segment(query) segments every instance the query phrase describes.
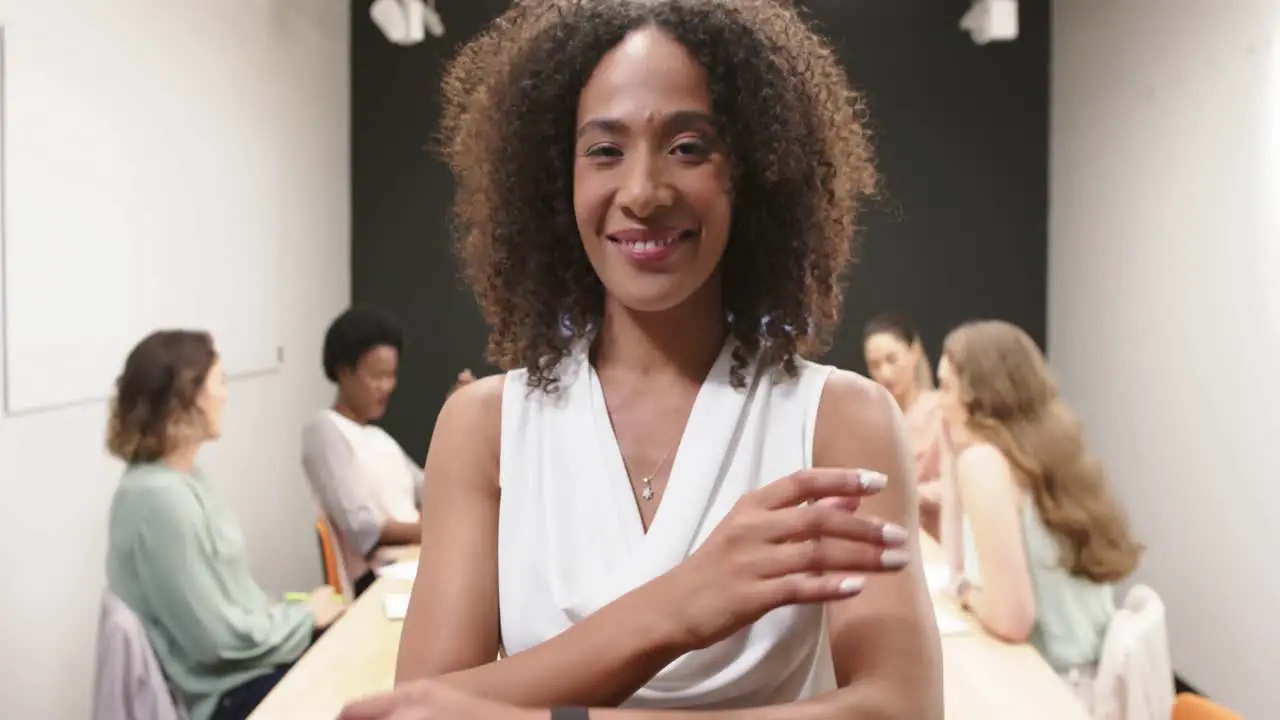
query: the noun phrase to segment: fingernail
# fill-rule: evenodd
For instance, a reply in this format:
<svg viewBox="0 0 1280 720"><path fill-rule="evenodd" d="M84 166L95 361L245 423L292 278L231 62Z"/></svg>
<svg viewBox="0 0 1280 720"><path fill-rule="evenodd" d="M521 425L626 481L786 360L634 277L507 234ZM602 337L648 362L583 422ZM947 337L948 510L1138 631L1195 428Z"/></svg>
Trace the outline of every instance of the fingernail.
<svg viewBox="0 0 1280 720"><path fill-rule="evenodd" d="M882 527L882 534L883 542L889 545L900 545L905 543L908 538L908 534L905 528L895 524L887 523Z"/></svg>
<svg viewBox="0 0 1280 720"><path fill-rule="evenodd" d="M887 476L879 472L863 470L859 472L859 482L860 486L864 491L871 492L876 492L884 489L887 485Z"/></svg>
<svg viewBox="0 0 1280 720"><path fill-rule="evenodd" d="M906 549L886 549L881 556L881 564L884 569L899 569L906 566L910 558L910 554Z"/></svg>
<svg viewBox="0 0 1280 720"><path fill-rule="evenodd" d="M853 576L842 579L838 587L838 592L847 595L851 595L861 591L865 587L865 577L851 577Z"/></svg>

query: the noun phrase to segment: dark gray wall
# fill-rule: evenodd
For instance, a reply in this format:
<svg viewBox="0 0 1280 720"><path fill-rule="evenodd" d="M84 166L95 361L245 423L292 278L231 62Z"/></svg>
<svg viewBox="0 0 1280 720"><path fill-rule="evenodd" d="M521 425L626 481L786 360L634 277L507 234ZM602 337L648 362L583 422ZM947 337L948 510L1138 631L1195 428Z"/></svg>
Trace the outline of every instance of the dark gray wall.
<svg viewBox="0 0 1280 720"><path fill-rule="evenodd" d="M918 320L933 356L946 330L967 318L1000 317L1019 323L1044 344L1046 291L1049 19L1045 2L1022 2L1022 35L1016 43L978 47L957 26L968 0L811 0L805 3L838 49L854 82L868 97L886 193L863 217L862 258L850 277L844 324L825 361L863 371L859 327L873 314L887 310L904 311ZM463 367L489 372L482 358L485 328L469 292L460 284L451 252L446 213L453 186L447 169L426 150L438 118L437 86L443 61L509 3L504 0L472 0L442 5L448 36L405 49L386 42L368 18L368 2L353 2L352 55L353 296L356 302L378 304L397 314L408 328L401 386L383 424L420 460L436 414L456 372Z"/></svg>

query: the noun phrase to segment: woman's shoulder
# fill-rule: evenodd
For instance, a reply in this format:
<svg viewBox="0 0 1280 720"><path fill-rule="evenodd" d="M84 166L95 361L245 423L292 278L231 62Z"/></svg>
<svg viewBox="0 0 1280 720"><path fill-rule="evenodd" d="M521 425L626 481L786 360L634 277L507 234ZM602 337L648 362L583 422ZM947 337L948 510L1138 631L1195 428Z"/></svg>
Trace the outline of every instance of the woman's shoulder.
<svg viewBox="0 0 1280 720"><path fill-rule="evenodd" d="M342 433L344 424L355 426L354 422L349 420L330 408L326 408L316 412L303 426L303 438L322 439L333 435Z"/></svg>
<svg viewBox="0 0 1280 720"><path fill-rule="evenodd" d="M111 508L111 524L116 530L115 535L128 528L139 528L145 526L156 530L171 525L175 518L197 516L203 512L190 476L172 468L159 464L138 464L126 468L114 495Z"/></svg>
<svg viewBox="0 0 1280 720"><path fill-rule="evenodd" d="M968 466L978 469L987 468L985 469L1009 468L1009 463L1003 452L996 446L988 442L978 441L966 445L958 450L956 456L956 461L959 466Z"/></svg>
<svg viewBox="0 0 1280 720"><path fill-rule="evenodd" d="M134 494L145 497L154 496L165 496L176 491L187 492L184 488L191 478L188 474L161 462L132 463L125 467L120 479L119 490L127 494Z"/></svg>
<svg viewBox="0 0 1280 720"><path fill-rule="evenodd" d="M518 380L525 370L515 370L509 372L490 375L479 378L458 389L448 397L441 411L442 417L452 406L455 412L460 409L468 414L473 413L486 414L500 412L506 385Z"/></svg>
<svg viewBox="0 0 1280 720"><path fill-rule="evenodd" d="M1009 460L999 448L989 442L976 442L958 450L955 459L957 480L962 488L985 494L997 493L1016 498L1020 493Z"/></svg>
<svg viewBox="0 0 1280 720"><path fill-rule="evenodd" d="M835 368L829 370L822 388L815 431L815 463L821 465L833 464L823 460L829 457L840 459L836 464L846 465L854 456L870 458L885 458L895 455L905 444L896 403L883 387L866 377L851 371ZM858 442L850 442L855 435Z"/></svg>
<svg viewBox="0 0 1280 720"><path fill-rule="evenodd" d="M501 373L480 378L458 389L447 398L438 415L435 435L443 430L451 437L457 437L475 443L485 443L491 439L496 442L503 411L503 403L507 385L514 381L513 373Z"/></svg>
<svg viewBox="0 0 1280 720"><path fill-rule="evenodd" d="M822 391L822 403L839 406L849 413L866 414L882 420L886 417L892 417L892 409L895 405L892 398L884 388L869 378L856 372L829 366ZM807 362L799 366L802 373L818 368L827 367Z"/></svg>
<svg viewBox="0 0 1280 720"><path fill-rule="evenodd" d="M498 374L477 379L458 389L447 398L439 413L432 433L424 470L429 486L440 492L447 487L456 489L464 487L486 493L497 491L504 389L508 381L506 375Z"/></svg>

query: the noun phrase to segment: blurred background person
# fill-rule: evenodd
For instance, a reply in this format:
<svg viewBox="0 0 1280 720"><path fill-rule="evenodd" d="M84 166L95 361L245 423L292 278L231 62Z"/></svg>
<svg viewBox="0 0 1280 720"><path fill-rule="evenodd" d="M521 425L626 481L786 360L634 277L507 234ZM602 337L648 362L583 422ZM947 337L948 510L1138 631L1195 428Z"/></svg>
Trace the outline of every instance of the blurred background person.
<svg viewBox="0 0 1280 720"><path fill-rule="evenodd" d="M864 327L863 342L865 361L871 378L884 387L892 394L903 413L913 454L914 466L919 493L921 527L935 538L939 539L939 511L942 495L939 480L942 469L945 441L940 413L938 393L934 389L932 369L918 331L910 319L901 314L887 313L875 317Z"/></svg>
<svg viewBox="0 0 1280 720"><path fill-rule="evenodd" d="M940 403L955 454L955 500L949 487L942 524L945 547L960 551L949 553L956 579L954 592L988 632L1009 642L1029 642L1077 693L1087 708L1092 706L1092 683L1107 629L1115 612L1114 586L1137 568L1143 549L1132 537L1124 510L1113 495L1105 471L1086 446L1080 424L1059 395L1039 347L1023 330L1002 320L965 323L947 335L939 365Z"/></svg>
<svg viewBox="0 0 1280 720"><path fill-rule="evenodd" d="M348 309L332 322L325 336L321 360L326 377L337 386L333 406L318 413L303 429L302 460L309 484L331 528L343 560L344 571L355 595L360 594L377 579L372 569L388 560L379 550L418 543L420 534L419 517L423 470L390 434L375 424L384 414L396 387L404 333L396 320L379 309L363 307Z"/></svg>
<svg viewBox="0 0 1280 720"><path fill-rule="evenodd" d="M152 333L132 350L118 379L109 421L107 448L127 465L110 507L107 556L108 588L140 618L164 673L192 720L241 720L247 717L319 633L340 615L344 606L330 587L322 587L309 594L305 602L273 602L250 575L242 532L231 510L223 505L195 463L202 445L221 437L221 420L227 392L223 371L211 338L207 333L176 330Z"/></svg>

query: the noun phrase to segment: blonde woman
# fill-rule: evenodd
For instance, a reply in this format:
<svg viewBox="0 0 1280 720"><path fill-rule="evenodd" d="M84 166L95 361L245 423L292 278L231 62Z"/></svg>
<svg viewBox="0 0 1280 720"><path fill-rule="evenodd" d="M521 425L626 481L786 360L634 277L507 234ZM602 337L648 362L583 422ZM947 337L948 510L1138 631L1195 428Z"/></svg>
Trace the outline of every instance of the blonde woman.
<svg viewBox="0 0 1280 720"><path fill-rule="evenodd" d="M889 313L874 317L864 328L864 355L870 377L888 390L904 414L908 439L912 449L919 496L921 527L935 538L939 538L939 511L942 493L939 481L943 452L943 432L938 393L934 390L931 366L924 349L920 333L909 319L902 315Z"/></svg>
<svg viewBox="0 0 1280 720"><path fill-rule="evenodd" d="M946 337L939 369L942 412L954 447L956 502L947 501L942 529L957 575L954 591L990 633L1012 642L1030 642L1090 705L1092 678L1108 623L1114 612L1113 584L1127 577L1138 565L1142 549L1132 536L1124 513L1112 494L1104 470L1086 446L1079 423L1059 395L1039 348L1023 330L1003 321L983 321L962 325Z"/></svg>
<svg viewBox="0 0 1280 720"><path fill-rule="evenodd" d="M120 375L109 421L107 449L127 465L110 508L107 565L108 588L140 617L167 679L174 687L191 720L238 720L247 717L293 662L309 647L315 634L336 620L343 606L328 587L313 592L306 603L272 602L249 574L243 535L233 514L220 502L194 462L202 445L219 437L227 384L212 339L204 332L162 331L148 336L132 350Z"/></svg>

